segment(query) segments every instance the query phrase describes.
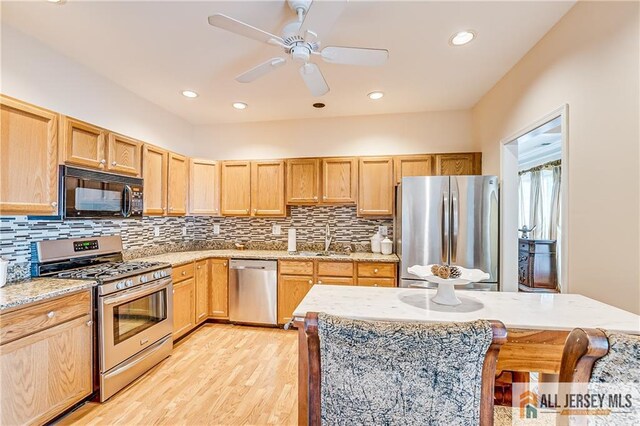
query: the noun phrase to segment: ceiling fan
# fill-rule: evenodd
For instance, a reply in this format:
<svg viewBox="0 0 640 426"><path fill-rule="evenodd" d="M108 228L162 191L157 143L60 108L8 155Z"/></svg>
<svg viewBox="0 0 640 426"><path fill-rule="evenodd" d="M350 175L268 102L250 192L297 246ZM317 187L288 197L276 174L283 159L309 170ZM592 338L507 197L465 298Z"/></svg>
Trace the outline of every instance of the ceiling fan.
<svg viewBox="0 0 640 426"><path fill-rule="evenodd" d="M299 72L304 82L313 96L322 96L328 92L329 88L317 64L310 61L313 56L319 56L326 62L340 64L371 66L378 66L384 64L388 58L388 51L384 49L330 46L321 49L319 34L329 30L341 13L346 4L346 0L335 1L307 0L287 0L289 7L297 14L297 18L284 26L280 37L232 18L223 14L216 14L209 17L207 22L211 25L253 39L283 48L285 53L289 55L291 59L302 63ZM249 83L282 66L287 62L286 58L280 57L274 57L237 76L236 81L243 83Z"/></svg>

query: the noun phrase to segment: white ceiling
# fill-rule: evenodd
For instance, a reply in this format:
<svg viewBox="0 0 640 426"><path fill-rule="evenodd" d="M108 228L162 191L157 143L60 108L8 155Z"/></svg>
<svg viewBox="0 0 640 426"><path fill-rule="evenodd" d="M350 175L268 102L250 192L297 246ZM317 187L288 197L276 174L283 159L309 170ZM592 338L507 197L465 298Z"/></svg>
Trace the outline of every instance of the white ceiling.
<svg viewBox="0 0 640 426"><path fill-rule="evenodd" d="M557 117L526 134L517 139L518 147L518 162L519 170L525 170L552 161L561 160L562 156L562 139L561 118Z"/></svg>
<svg viewBox="0 0 640 426"><path fill-rule="evenodd" d="M215 13L223 13L276 34L283 24L294 17L284 1L262 1L190 2L182 1L104 2L69 0L62 6L40 0L33 2L2 1L2 22L31 35L139 95L196 125L217 123L442 110L466 109L471 107L567 12L574 2L509 1L505 2L442 2L350 1L329 34L320 34L323 46L336 45L385 48L391 52L389 62L378 69L321 63L321 68L332 91L320 98L312 98L299 77L297 64L291 63L252 83L244 84L234 81L236 75L283 52L277 48L209 26L206 17ZM471 44L452 48L448 43L451 34L463 29L473 29L479 35ZM386 96L380 101L370 101L365 95L372 90L383 90ZM201 97L190 101L179 94L184 89L196 90ZM245 101L250 107L240 112L230 107L233 101ZM323 110L313 109L311 104L320 100L328 105Z"/></svg>

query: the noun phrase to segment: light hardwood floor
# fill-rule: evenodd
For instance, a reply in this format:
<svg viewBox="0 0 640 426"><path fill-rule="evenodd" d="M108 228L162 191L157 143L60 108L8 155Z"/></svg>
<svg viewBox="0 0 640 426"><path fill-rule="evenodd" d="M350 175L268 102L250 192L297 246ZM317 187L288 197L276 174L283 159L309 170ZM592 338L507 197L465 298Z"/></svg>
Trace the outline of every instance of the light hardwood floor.
<svg viewBox="0 0 640 426"><path fill-rule="evenodd" d="M89 403L63 419L59 424L70 425L147 425L156 424L179 425L289 425L297 424L297 332L276 329L216 324L205 324L177 344L171 356L135 382L103 404Z"/></svg>

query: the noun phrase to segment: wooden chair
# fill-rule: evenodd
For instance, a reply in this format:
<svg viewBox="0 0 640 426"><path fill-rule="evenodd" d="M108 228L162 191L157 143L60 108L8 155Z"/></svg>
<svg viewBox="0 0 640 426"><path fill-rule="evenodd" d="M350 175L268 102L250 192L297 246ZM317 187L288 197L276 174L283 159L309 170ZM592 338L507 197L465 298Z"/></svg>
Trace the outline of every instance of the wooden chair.
<svg viewBox="0 0 640 426"><path fill-rule="evenodd" d="M506 342L507 330L500 321L480 321L437 324L351 320L324 314L308 313L305 319L305 331L307 340L309 380L308 401L309 425L338 424L426 424L439 419L458 420L457 424L479 425L492 425L495 369L499 348Z"/></svg>

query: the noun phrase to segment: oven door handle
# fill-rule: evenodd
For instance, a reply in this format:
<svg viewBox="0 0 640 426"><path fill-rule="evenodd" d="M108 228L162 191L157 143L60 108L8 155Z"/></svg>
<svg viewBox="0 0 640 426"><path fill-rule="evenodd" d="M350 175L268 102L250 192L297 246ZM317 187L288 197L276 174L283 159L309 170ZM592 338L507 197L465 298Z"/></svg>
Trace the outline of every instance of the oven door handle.
<svg viewBox="0 0 640 426"><path fill-rule="evenodd" d="M165 278L158 282L143 286L127 291L126 290L126 294L118 293L114 296L107 296L103 298L102 303L104 305L110 305L122 302L144 296L153 293L158 290L164 288L168 288L172 282L171 278Z"/></svg>

